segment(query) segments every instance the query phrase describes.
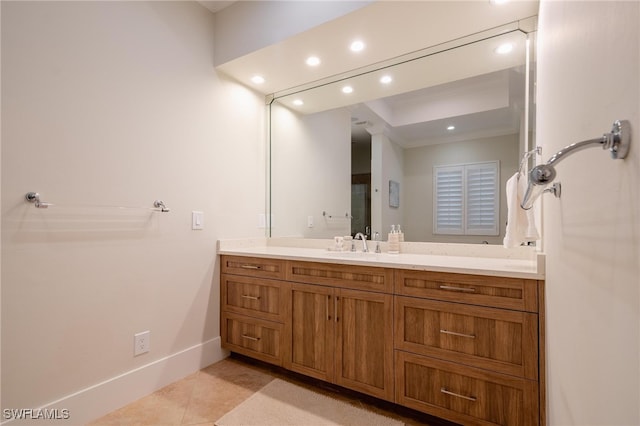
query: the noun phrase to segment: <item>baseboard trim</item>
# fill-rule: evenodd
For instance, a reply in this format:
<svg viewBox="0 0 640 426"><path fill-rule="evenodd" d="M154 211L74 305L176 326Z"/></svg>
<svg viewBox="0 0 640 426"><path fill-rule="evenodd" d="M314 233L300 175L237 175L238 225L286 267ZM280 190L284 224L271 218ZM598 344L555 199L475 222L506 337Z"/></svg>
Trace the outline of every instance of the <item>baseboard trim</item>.
<svg viewBox="0 0 640 426"><path fill-rule="evenodd" d="M38 425L74 425L85 424L140 398L145 396L169 384L227 357L229 353L221 348L221 337L209 340L106 380L54 401L34 410L39 411L58 414L58 419L46 420L38 419ZM33 417L21 420L14 419L3 421L0 425L9 425L13 426L33 424ZM68 413L68 419L64 419L64 413ZM2 418L6 419L5 412Z"/></svg>

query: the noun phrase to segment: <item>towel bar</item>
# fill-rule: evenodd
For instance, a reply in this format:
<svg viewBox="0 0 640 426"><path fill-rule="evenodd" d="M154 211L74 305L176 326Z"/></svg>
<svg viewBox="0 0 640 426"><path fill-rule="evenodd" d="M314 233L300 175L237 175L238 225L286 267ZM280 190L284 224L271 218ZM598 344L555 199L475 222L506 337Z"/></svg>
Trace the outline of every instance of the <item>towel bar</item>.
<svg viewBox="0 0 640 426"><path fill-rule="evenodd" d="M546 164L542 164L533 168L529 174L528 186L521 204L521 207L526 210L530 209L537 198L544 192L551 192L558 197L560 196L560 188L559 183L548 189L548 186L552 184L556 176L555 165L571 154L590 147L599 146L610 151L611 159L624 159L628 153L631 140L631 132L629 120L616 120L613 124L611 132L605 133L602 137L571 144L565 147L552 156Z"/></svg>
<svg viewBox="0 0 640 426"><path fill-rule="evenodd" d="M163 201L159 200L155 200L153 204L154 206L153 208L149 207L135 207L104 205L80 205L68 206L71 207L83 207L106 208L129 209L142 209L154 211L164 212L168 212L171 210L166 207ZM24 195L27 202L33 203L36 208L45 209L52 206L56 206L57 205L52 203L41 201L39 192L29 192Z"/></svg>

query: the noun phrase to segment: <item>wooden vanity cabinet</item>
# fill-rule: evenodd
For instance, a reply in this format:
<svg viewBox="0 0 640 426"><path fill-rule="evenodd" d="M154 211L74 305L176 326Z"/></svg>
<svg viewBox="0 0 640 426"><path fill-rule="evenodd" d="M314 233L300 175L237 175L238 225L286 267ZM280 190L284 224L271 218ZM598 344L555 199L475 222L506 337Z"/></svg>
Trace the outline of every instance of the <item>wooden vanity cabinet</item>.
<svg viewBox="0 0 640 426"><path fill-rule="evenodd" d="M538 426L545 424L540 408L544 402L540 384L543 370L540 366L540 351L543 327L540 315L542 281L419 271L396 270L394 337L395 357L396 403L466 425Z"/></svg>
<svg viewBox="0 0 640 426"><path fill-rule="evenodd" d="M292 283L291 290L292 319L286 334L291 336L291 351L285 355L285 368L330 382L393 402L393 351L392 328L392 295L386 294L329 287L325 286Z"/></svg>
<svg viewBox="0 0 640 426"><path fill-rule="evenodd" d="M465 425L545 426L544 366L544 282L535 280L287 260L266 259L237 256L221 256L221 331L223 347L294 371Z"/></svg>
<svg viewBox="0 0 640 426"><path fill-rule="evenodd" d="M284 364L285 368L390 401L394 399L392 316L393 299L391 294L362 290L372 288L383 290L392 288L392 271L382 268L355 267L304 262L290 262L287 267L287 276L304 282L291 284L291 320L287 334L291 336L291 351L286 354Z"/></svg>
<svg viewBox="0 0 640 426"><path fill-rule="evenodd" d="M221 291L221 331L222 347L260 360L282 366L284 355L288 347L285 325L290 315L288 300L289 292L289 284L285 281L270 278L284 278L284 261L270 259L222 256L220 281Z"/></svg>

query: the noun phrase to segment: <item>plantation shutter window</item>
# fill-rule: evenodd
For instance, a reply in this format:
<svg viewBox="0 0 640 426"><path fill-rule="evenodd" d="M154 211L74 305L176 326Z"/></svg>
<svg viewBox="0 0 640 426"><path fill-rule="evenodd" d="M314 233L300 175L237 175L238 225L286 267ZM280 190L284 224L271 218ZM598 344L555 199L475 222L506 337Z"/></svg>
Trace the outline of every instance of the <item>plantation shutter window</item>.
<svg viewBox="0 0 640 426"><path fill-rule="evenodd" d="M463 215L464 207L464 170L462 166L434 167L434 182L435 186L434 191L434 218L435 222L434 227L435 233L444 234L453 234L460 235L464 234L464 219Z"/></svg>
<svg viewBox="0 0 640 426"><path fill-rule="evenodd" d="M499 161L434 167L434 233L449 235L499 235Z"/></svg>

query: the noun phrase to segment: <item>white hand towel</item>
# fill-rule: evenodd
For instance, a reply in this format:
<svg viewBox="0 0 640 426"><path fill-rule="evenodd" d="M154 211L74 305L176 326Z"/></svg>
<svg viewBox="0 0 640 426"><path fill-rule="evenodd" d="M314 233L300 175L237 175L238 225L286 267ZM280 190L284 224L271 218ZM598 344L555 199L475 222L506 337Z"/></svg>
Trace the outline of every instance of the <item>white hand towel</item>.
<svg viewBox="0 0 640 426"><path fill-rule="evenodd" d="M535 223L533 208L527 210L521 209L521 203L526 191L527 184L527 180L525 176L518 180L518 173L516 173L506 182L506 196L508 212L506 231L503 243L505 248L510 248L519 246L523 243L539 239L539 235Z"/></svg>

